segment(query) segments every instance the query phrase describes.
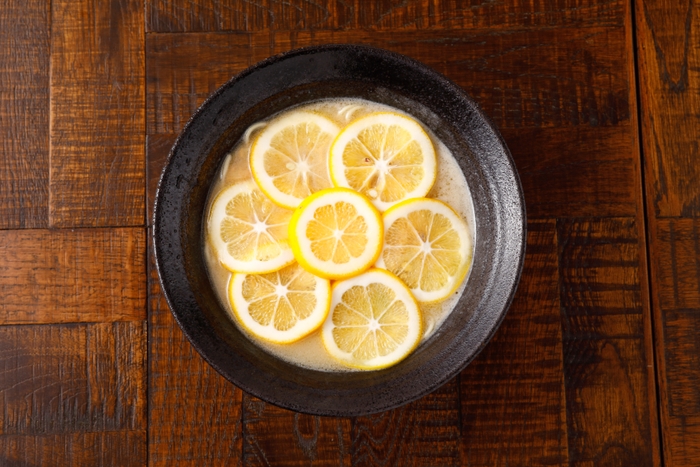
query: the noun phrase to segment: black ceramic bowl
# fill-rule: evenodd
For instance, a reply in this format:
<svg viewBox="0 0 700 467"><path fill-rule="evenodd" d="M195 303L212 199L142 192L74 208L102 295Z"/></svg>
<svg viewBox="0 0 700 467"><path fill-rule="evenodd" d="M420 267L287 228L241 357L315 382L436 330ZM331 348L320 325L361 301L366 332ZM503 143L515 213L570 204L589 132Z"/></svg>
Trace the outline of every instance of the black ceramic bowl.
<svg viewBox="0 0 700 467"><path fill-rule="evenodd" d="M437 72L407 57L380 49L351 45L329 45L292 51L266 60L242 72L215 92L194 114L173 147L159 185L154 216L154 238L157 266L165 296L179 325L200 354L227 379L245 391L274 404L297 411L323 415L355 416L391 409L430 393L460 372L488 342L500 324L514 295L523 264L526 228L524 202L514 163L499 133L465 92ZM319 99L356 96L407 111L429 127L457 157L473 196L476 225L474 260L466 289L454 310L436 333L405 360L390 368L373 372L327 373L296 367L258 348L238 330L216 297L206 271L203 255L203 223L205 204L211 183L229 151L250 125L289 107Z"/></svg>

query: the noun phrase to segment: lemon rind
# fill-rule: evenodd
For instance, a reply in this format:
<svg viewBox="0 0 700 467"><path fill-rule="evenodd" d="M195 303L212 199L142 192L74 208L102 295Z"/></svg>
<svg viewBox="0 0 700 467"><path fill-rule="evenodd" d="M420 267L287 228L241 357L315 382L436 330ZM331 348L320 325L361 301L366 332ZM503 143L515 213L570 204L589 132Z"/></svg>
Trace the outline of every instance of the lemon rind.
<svg viewBox="0 0 700 467"><path fill-rule="evenodd" d="M349 188L337 187L319 191L307 197L294 212L290 220L288 237L292 252L298 263L306 270L320 277L335 280L346 279L358 275L375 264L381 252L383 244L383 224L381 215L370 201L363 195ZM334 194L345 194L351 197L355 197L366 205L376 224L376 235L367 234L371 242L376 238L377 246L373 254L358 266L350 270L345 270L338 267L337 263L327 262L312 262L307 258L313 256L308 252L304 252L307 248L302 245L297 227L300 221L312 204L320 198L328 196ZM319 267L320 263L328 267Z"/></svg>
<svg viewBox="0 0 700 467"><path fill-rule="evenodd" d="M378 199L370 200L381 213L391 207L407 199L426 196L432 188L437 178L437 155L430 136L418 121L409 116L398 113L382 111L368 114L354 120L338 133L331 145L328 165L331 182L338 187L352 188L345 177L342 169L336 169L343 166L341 144L343 149L366 126L376 123L386 124L387 117L391 119L400 119L423 135L423 141L416 140L424 151L428 149L432 157L425 156L428 165L424 167L428 171L428 175L421 184L402 199L391 203L385 202Z"/></svg>
<svg viewBox="0 0 700 467"><path fill-rule="evenodd" d="M370 371L383 369L396 365L413 353L422 340L424 330L423 317L420 307L418 303L408 287L398 277L386 270L377 268L372 268L359 275L346 280L333 283L331 290L331 300L330 309L326 320L321 328L321 341L326 351L331 358L338 363L346 367L359 370ZM397 287L404 290L406 301L413 304L414 309L415 322L417 329L414 340L411 346L401 352L397 357L376 365L370 365L361 363L341 356L347 354L338 348L331 336L334 326L332 322L332 313L334 305L333 297L335 296L336 291L350 282L356 282L362 280L364 276L371 274L382 274L390 278ZM357 284L350 284L351 287ZM331 341L333 345L329 345Z"/></svg>
<svg viewBox="0 0 700 467"><path fill-rule="evenodd" d="M438 303L445 300L456 291L457 291L464 281L471 267L473 256L473 247L468 225L454 209L448 204L438 199L432 198L415 198L402 201L393 206L382 214L385 233L398 217L404 217L410 212L424 208L417 207L408 211L402 215L397 215L396 219L392 219L396 212L404 209L408 206L412 206L416 204L431 204L442 207L451 219L451 222L456 222L461 224L464 229L463 233L456 229L464 246L461 251L464 257L456 275L452 276L452 281L450 287L441 289L434 292L426 293L419 289L410 289L417 301L423 304L429 304ZM375 265L379 268L386 269L382 254L386 245L384 244L378 259Z"/></svg>
<svg viewBox="0 0 700 467"><path fill-rule="evenodd" d="M242 273L234 273L230 279L227 289L228 293L228 300L237 322L244 330L262 341L275 344L290 344L298 341L308 336L318 330L324 323L329 315L332 295L332 289L329 280L318 277L317 285L322 285L325 291L324 297L322 296L317 307L308 318L301 320L293 327L286 331L281 331L271 328L276 335L280 335L283 337L271 337L260 331L271 327L269 326L263 327L253 321L248 312L248 318L242 315L243 312L240 305L241 300L245 305L247 311L247 303L242 297L238 300L239 294L239 286L248 274ZM291 330L297 329L300 323L304 325L303 330L292 334ZM312 317L315 319L310 326L308 322ZM315 293L318 299L318 292ZM321 311L318 309L323 306Z"/></svg>
<svg viewBox="0 0 700 467"><path fill-rule="evenodd" d="M282 192L276 188L267 174L264 168L264 157L256 151L263 138L272 138L271 133L276 133L285 127L296 124L301 122L284 123L293 119L305 120L311 120L322 128L322 130L330 133L327 129L333 130L333 142L341 130L333 121L326 117L317 113L303 111L299 111L275 120L262 130L254 140L251 146L249 160L249 167L254 180L260 189L272 202L281 207L289 209L296 209L300 204L304 200ZM326 168L328 181L332 184L330 172L327 164ZM269 185L265 183L269 181Z"/></svg>
<svg viewBox="0 0 700 467"><path fill-rule="evenodd" d="M284 244L279 244L283 252L276 258L269 261L262 261L256 260L252 262L245 262L231 257L226 250L226 243L223 242L218 234L220 224L223 219L223 215L218 215L215 220L214 216L220 201L223 197L228 195L229 200L240 193L250 192L259 188L253 180L247 180L229 186L220 191L210 206L207 222L207 240L215 256L223 268L233 273L239 272L251 274L255 273L258 274L274 272L291 264L295 261L294 256L288 241ZM233 194L228 194L235 189Z"/></svg>

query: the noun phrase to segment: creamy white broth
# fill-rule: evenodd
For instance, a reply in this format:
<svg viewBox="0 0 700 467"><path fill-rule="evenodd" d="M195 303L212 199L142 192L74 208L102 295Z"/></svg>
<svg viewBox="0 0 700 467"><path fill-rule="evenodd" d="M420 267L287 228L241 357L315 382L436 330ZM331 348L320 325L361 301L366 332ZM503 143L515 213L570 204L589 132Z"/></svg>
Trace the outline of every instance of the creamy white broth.
<svg viewBox="0 0 700 467"><path fill-rule="evenodd" d="M291 344L274 344L263 341L250 334L238 324L228 299L228 284L232 274L220 264L210 246L205 242L205 256L206 264L213 287L222 305L238 328L252 341L269 352L288 362L304 367L322 371L359 371L344 367L329 356L323 346L319 330L301 340ZM475 229L473 205L471 195L465 178L457 162L450 151L428 128L423 125L435 148L437 157L437 175L435 184L427 196L441 200L450 205L468 224L473 245ZM261 129L265 126L266 122L258 122L250 127L244 136L227 156L210 190L206 212L209 212L210 204L222 190L233 184L252 179L248 161L251 144ZM389 111L412 116L389 106L360 99L330 99L292 108L284 112L291 112L303 110L319 113L333 121L341 128L354 120L367 114L382 111ZM463 292L468 281L468 276L457 291L444 301L434 304L420 304L424 319L424 341L434 333L453 309Z"/></svg>

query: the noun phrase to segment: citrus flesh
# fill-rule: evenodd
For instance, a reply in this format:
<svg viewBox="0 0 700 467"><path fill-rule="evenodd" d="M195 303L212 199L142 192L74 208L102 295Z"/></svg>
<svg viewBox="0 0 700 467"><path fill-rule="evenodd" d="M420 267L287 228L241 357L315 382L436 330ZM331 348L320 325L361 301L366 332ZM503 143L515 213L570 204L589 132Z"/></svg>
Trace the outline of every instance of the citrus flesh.
<svg viewBox="0 0 700 467"><path fill-rule="evenodd" d="M208 227L208 239L219 261L228 270L234 272L257 273L272 272L290 264L295 260L288 241L288 225L293 211L278 207L267 198L258 188L254 181L248 180L231 186L223 190L215 199L209 212Z"/></svg>
<svg viewBox="0 0 700 467"><path fill-rule="evenodd" d="M321 277L332 279L340 279L357 275L374 264L381 250L383 234L383 227L380 215L368 199L353 190L342 188L331 188L316 193L306 198L293 215L289 227L289 239L295 258L307 270Z"/></svg>
<svg viewBox="0 0 700 467"><path fill-rule="evenodd" d="M409 288L419 302L435 302L443 300L456 290L465 278L471 262L471 240L467 224L446 204L436 199L420 198L405 201L386 211L383 215L385 234L383 248L376 265L391 272L400 278Z"/></svg>
<svg viewBox="0 0 700 467"><path fill-rule="evenodd" d="M398 363L414 350L422 336L422 318L417 304L407 287L394 275L386 271L378 269L372 269L355 277L334 283L332 289L331 310L322 328L322 338L324 345L331 356L344 365L355 369L373 370L387 367Z"/></svg>
<svg viewBox="0 0 700 467"><path fill-rule="evenodd" d="M236 317L243 328L259 338L269 342L285 344L297 341L316 330L327 317L330 304L330 282L314 275L301 268L296 262L278 271L264 274L250 274L238 273L234 274L229 284L229 299Z"/></svg>
<svg viewBox="0 0 700 467"><path fill-rule="evenodd" d="M220 264L233 273L221 293L227 297L236 321L248 334L275 349L308 349L308 343L323 347L331 369L341 365L351 369L374 370L395 365L412 352L424 336L424 311L428 325L432 308L454 303L448 299L463 283L472 261L471 235L467 224L447 203L425 197L437 179L437 157L430 137L419 122L400 112L371 110L341 129L334 122L336 116L324 117L325 109L294 109L248 129L242 156L246 177L222 182L225 187L210 205L206 238ZM248 134L254 136L248 146Z"/></svg>
<svg viewBox="0 0 700 467"><path fill-rule="evenodd" d="M367 196L380 211L384 211L393 205L405 199L425 196L431 188L435 180L437 172L435 151L429 136L418 122L401 114L388 112L378 112L358 119L343 129L332 144L330 152L330 173L334 185L350 188Z"/></svg>
<svg viewBox="0 0 700 467"><path fill-rule="evenodd" d="M254 178L263 192L275 203L283 207L294 209L309 195L323 189L332 187L328 171L328 152L332 142L340 130L332 121L320 115L311 112L295 111L274 120L263 129L252 145L250 156L250 167Z"/></svg>

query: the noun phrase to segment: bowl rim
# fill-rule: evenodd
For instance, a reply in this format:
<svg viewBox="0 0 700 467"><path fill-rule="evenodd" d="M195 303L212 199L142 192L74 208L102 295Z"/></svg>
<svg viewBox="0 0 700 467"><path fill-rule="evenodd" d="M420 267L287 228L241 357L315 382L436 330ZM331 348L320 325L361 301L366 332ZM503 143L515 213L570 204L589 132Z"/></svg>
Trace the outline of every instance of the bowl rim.
<svg viewBox="0 0 700 467"><path fill-rule="evenodd" d="M152 237L156 267L163 295L176 321L189 341L202 357L224 377L243 390L273 404L295 411L317 415L350 416L365 415L395 408L424 396L430 393L454 377L473 361L498 330L513 300L521 276L525 256L527 229L524 196L514 161L503 138L491 120L465 91L448 78L420 62L401 54L370 46L353 44L326 44L295 49L269 57L240 72L211 94L197 109L189 119L177 137L169 153L158 184L153 210ZM285 62L290 59L328 52L348 52L373 56L377 55L406 65L410 68L419 70L426 76L438 83L441 88L460 96L464 103L470 104L469 111L488 128L503 156L500 161L508 172L509 180L515 190L515 207L510 212L514 220L515 245L511 252L514 256L515 263L509 270L512 274L509 288L502 298L499 311L471 354L452 369L437 376L430 385L426 385L392 400L369 400L362 407L324 408L318 411L315 406L295 400L290 402L270 395L260 389L260 385L250 384L249 380L235 377L228 368L207 351L213 347L202 344L200 329L193 325L191 313L183 312L183 307L176 299L172 285L167 283L165 269L168 256L160 240L162 231L160 221L168 212L167 191L166 186L173 181L171 174L173 163L188 142L189 135L202 115L209 112L222 95L242 81L259 71ZM178 234L174 232L169 238L177 238ZM204 317L193 319L199 323Z"/></svg>

